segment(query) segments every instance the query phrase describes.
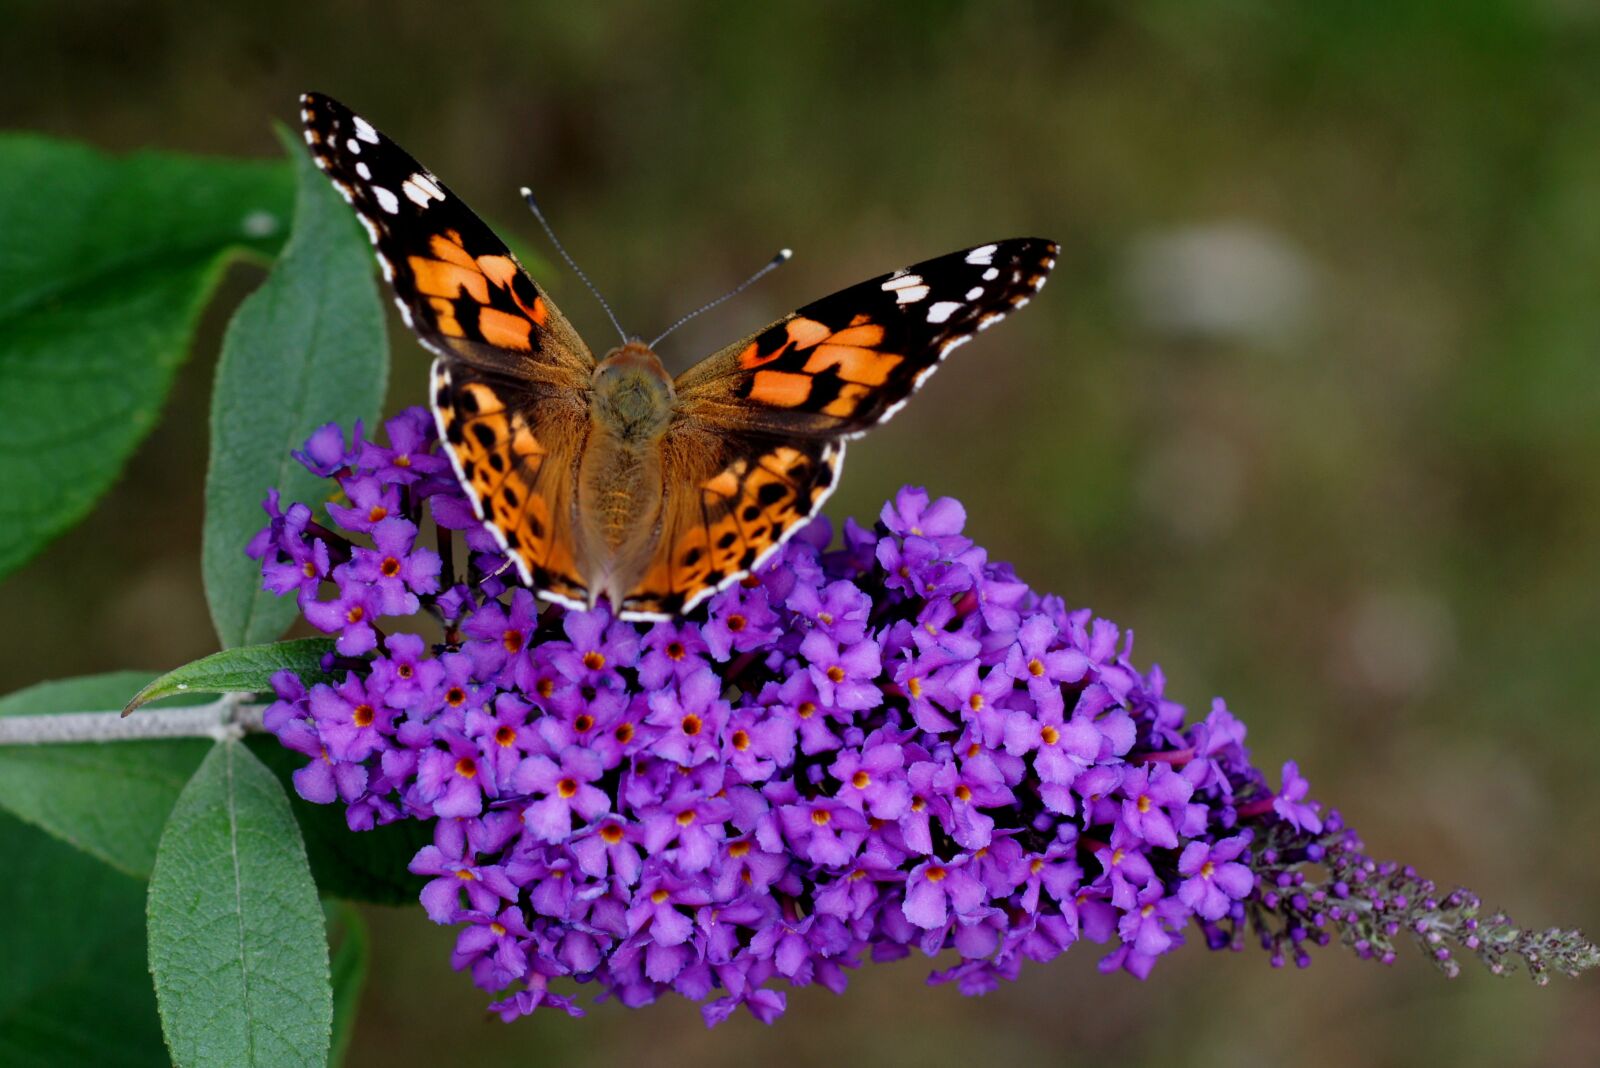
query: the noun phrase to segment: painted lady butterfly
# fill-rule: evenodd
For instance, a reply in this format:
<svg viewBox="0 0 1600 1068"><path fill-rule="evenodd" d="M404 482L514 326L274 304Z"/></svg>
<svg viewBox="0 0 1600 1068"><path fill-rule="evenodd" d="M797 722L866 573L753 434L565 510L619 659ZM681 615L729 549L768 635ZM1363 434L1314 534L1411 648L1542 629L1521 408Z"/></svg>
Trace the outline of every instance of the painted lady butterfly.
<svg viewBox="0 0 1600 1068"><path fill-rule="evenodd" d="M302 96L303 129L313 157L359 214L407 324L436 356L430 403L465 493L529 585L544 599L583 608L605 596L624 619L652 620L682 614L758 566L815 514L837 484L847 441L894 415L954 348L1029 300L1055 263L1057 244L1033 237L993 242L903 268L812 303L671 378L650 346L630 339L599 361L500 239L434 176L366 121L327 96Z"/></svg>

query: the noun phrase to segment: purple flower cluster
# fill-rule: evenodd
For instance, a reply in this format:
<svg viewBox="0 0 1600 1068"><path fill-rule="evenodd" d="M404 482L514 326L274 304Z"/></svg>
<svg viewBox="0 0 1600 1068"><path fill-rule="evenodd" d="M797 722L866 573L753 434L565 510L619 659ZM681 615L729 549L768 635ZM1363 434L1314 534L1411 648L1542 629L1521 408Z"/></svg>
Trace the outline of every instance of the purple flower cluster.
<svg viewBox="0 0 1600 1068"><path fill-rule="evenodd" d="M581 1014L550 980L594 981L627 1005L642 1005L671 990L700 1002L713 1025L742 1006L768 1022L785 1010L783 983L844 989L848 969L872 961L954 948L960 963L931 977L976 995L1083 940L1109 945L1101 967L1143 976L1193 928L1215 949L1258 937L1278 963L1334 936L1378 958L1403 927L1452 968L1443 939L1486 946L1471 895L1437 896L1411 873L1372 864L1335 814L1310 803L1295 764L1285 765L1277 788L1249 762L1242 725L1220 701L1195 723L1165 696L1162 672L1132 666L1131 634L1029 587L965 536L960 504L903 489L870 531L848 521L836 550L825 521L812 523L759 572L715 596L694 618L645 626L542 604L518 586L436 450L429 416L415 408L388 422L388 447L325 426L295 455L338 486L322 524L306 504L266 500L270 523L250 545L269 590L297 596L305 619L336 638L343 682L310 686L282 672L265 726L309 761L294 777L299 793L315 802L341 801L356 831L400 819L435 820L434 841L412 860L429 917L461 928L452 964L501 998L492 1007L508 1020L545 1005ZM382 627L389 617L440 632L440 642ZM420 543L424 509L437 527L436 550ZM1307 883L1308 863L1335 874L1326 887ZM468 556L460 577L452 563L458 534Z"/></svg>

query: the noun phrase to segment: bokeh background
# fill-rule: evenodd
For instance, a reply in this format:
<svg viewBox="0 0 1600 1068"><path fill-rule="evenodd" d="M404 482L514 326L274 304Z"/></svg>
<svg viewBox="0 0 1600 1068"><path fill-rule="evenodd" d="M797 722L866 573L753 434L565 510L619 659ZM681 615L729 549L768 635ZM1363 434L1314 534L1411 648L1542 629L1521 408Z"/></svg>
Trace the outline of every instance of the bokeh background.
<svg viewBox="0 0 1600 1068"><path fill-rule="evenodd" d="M409 147L491 221L541 249L514 190L527 183L630 328L647 333L793 244L793 264L665 344L674 369L803 302L895 265L996 237L1037 232L1064 244L1051 284L1026 312L965 350L895 422L856 447L831 515L867 515L905 481L965 500L972 534L1034 582L1138 630L1137 659L1164 665L1177 698L1201 711L1219 693L1246 719L1263 765L1298 757L1318 796L1341 807L1375 850L1476 888L1526 922L1600 927L1600 707L1600 8L1581 0L880 3L872 4L0 3L0 120L106 146L268 156L304 88L336 94ZM1472 970L1448 984L1414 953L1389 970L1325 950L1306 973L1272 973L1261 954L1212 955L1196 944L1165 960L1148 983L1097 974L1091 944L982 1000L924 987L925 960L865 968L845 996L802 990L776 1028L741 1019L708 1034L688 1002L502 1025L484 1019L481 995L446 965L451 938L415 910L370 910L376 957L350 1064L610 1065L1006 1064L1592 1065L1600 1048L1600 985L1559 981L1546 991ZM163 424L90 519L1 586L0 690L93 670L170 667L214 648L198 574L206 399L225 315L261 272L237 267L208 318ZM424 357L395 320L391 409L422 401ZM546 270L541 280L598 346L609 333L573 277Z"/></svg>

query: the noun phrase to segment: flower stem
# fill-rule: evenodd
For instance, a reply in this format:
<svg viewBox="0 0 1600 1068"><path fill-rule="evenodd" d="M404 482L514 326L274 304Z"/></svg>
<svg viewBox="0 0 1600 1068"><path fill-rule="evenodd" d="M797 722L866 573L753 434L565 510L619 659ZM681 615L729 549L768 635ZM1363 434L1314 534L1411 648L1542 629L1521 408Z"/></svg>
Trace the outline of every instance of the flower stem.
<svg viewBox="0 0 1600 1068"><path fill-rule="evenodd" d="M26 745L104 742L190 737L211 738L219 741L245 733L261 733L265 705L241 703L242 694L229 694L205 705L162 709L143 709L124 719L120 712L76 712L0 717L0 745Z"/></svg>

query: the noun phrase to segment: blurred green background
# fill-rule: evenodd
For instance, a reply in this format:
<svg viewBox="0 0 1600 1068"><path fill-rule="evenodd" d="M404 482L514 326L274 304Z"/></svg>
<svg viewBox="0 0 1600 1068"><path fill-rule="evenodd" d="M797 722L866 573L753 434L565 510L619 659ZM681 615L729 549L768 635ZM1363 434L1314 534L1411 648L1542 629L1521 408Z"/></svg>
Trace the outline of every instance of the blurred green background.
<svg viewBox="0 0 1600 1068"><path fill-rule="evenodd" d="M542 249L514 191L528 183L628 327L646 334L792 244L794 264L664 345L674 369L803 302L895 265L1000 236L1037 232L1064 244L1052 282L1028 311L965 350L894 423L857 446L830 514L866 516L905 481L965 500L972 534L1034 583L1137 629L1139 661L1162 663L1177 698L1200 710L1219 693L1246 719L1263 765L1298 757L1318 796L1339 805L1375 851L1472 886L1526 922L1600 926L1595 766L1600 750L1600 81L1600 7L1580 0L1323 2L649 4L1 4L2 122L107 146L270 156L270 120L294 121L299 90L332 92L404 143L496 226ZM1325 950L1307 973L1274 974L1260 954L1213 955L1191 944L1146 982L1097 975L1090 945L982 1000L923 986L924 960L865 968L845 997L802 990L776 1028L739 1020L708 1034L688 1002L504 1025L484 1019L482 996L446 965L451 938L415 910L371 910L376 956L350 1064L1007 1064L1593 1065L1600 1047L1597 980L1535 988L1474 970L1449 984L1414 954L1389 971ZM222 324L261 272L237 267L209 316L165 420L90 519L1 586L0 690L93 670L170 667L214 648L198 572L206 400ZM392 409L422 401L424 355L395 319ZM598 347L609 337L600 312L565 272L541 279Z"/></svg>

